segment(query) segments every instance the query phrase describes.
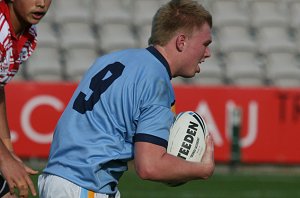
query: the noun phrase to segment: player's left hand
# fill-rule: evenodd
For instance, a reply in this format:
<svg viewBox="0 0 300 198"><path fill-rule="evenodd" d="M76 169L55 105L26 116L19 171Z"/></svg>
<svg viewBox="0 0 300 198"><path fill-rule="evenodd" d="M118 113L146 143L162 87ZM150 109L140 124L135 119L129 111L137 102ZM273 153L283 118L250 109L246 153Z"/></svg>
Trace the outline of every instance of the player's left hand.
<svg viewBox="0 0 300 198"><path fill-rule="evenodd" d="M206 172L206 176L204 178L206 179L210 177L213 173L215 168L214 155L214 144L213 139L211 135L212 134L208 134L207 138L206 139L206 149L202 158L201 162L204 166L205 165L207 171Z"/></svg>
<svg viewBox="0 0 300 198"><path fill-rule="evenodd" d="M33 170L25 165L20 158L19 158L14 154L11 152L3 152L3 156L1 156L1 162L0 171L2 175L6 180L8 184L10 191L11 192L5 195L12 197L16 188L18 191L19 197L23 198L27 198L29 195L29 190L35 196L37 194L33 183L31 179L29 174L35 174L39 172Z"/></svg>
<svg viewBox="0 0 300 198"><path fill-rule="evenodd" d="M18 197L14 194L9 193L5 194L2 198L16 198Z"/></svg>
<svg viewBox="0 0 300 198"><path fill-rule="evenodd" d="M23 162L17 155L16 156L14 152L11 152L11 154L15 160L16 160L21 163L21 164L25 169L28 174L33 175L38 174L38 171L32 169L25 164Z"/></svg>

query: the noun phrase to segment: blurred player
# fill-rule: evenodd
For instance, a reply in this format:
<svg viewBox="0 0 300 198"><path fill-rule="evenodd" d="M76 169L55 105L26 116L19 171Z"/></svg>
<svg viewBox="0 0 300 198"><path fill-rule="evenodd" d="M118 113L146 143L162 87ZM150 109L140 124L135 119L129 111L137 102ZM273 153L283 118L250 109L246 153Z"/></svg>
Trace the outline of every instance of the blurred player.
<svg viewBox="0 0 300 198"><path fill-rule="evenodd" d="M33 184L28 174L37 174L37 171L35 171L26 166L14 153L12 143L10 137L10 132L7 119L6 110L5 90L4 85L8 83L14 76L17 72L19 67L22 62L27 60L34 50L36 46L36 29L34 25L40 21L46 13L51 3L51 0L0 0L0 138L0 174L7 180L5 181L2 177L0 180L0 196L13 197L14 188L18 188L20 197L28 197L29 188L33 195L37 195Z"/></svg>
<svg viewBox="0 0 300 198"><path fill-rule="evenodd" d="M149 41L150 46L145 49L129 49L116 52L98 58L84 76L59 121L56 127L47 166L39 177L39 192L41 198L68 197L76 198L93 197L121 197L117 186L122 175L127 169L127 161L134 159L135 169L141 179L177 184L197 179L208 179L214 171L214 157L212 136L207 138L207 147L201 163L192 163L166 153L169 130L174 118L174 114L171 109L175 101L174 92L170 80L175 76L191 77L200 72L199 64L211 55L208 47L212 40L211 34L212 20L210 13L195 1L185 0L173 0L159 9L154 18L151 37Z"/></svg>

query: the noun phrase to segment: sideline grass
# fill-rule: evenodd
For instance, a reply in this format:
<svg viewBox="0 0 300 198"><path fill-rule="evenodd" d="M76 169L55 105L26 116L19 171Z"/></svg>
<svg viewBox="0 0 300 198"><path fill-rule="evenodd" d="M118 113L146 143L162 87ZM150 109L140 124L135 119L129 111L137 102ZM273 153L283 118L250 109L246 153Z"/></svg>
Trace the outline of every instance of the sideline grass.
<svg viewBox="0 0 300 198"><path fill-rule="evenodd" d="M217 173L213 175L213 177L206 181L193 181L179 187L172 188L162 184L146 181L139 180L133 172L129 172L121 179L120 188L123 197L128 198L188 198L251 198L291 198L300 197L300 192L299 188L300 184L300 175L268 174L259 174L229 173Z"/></svg>
<svg viewBox="0 0 300 198"><path fill-rule="evenodd" d="M225 171L220 171L216 170L215 174L207 181L193 181L178 187L169 187L163 184L154 182L140 180L132 169L126 172L121 179L119 187L121 192L122 198L202 198L277 198L293 198L300 197L300 174L294 174L290 172L285 172L275 169L271 171L259 171L254 168L250 170L240 170L235 172ZM37 182L37 175L33 178L35 185Z"/></svg>

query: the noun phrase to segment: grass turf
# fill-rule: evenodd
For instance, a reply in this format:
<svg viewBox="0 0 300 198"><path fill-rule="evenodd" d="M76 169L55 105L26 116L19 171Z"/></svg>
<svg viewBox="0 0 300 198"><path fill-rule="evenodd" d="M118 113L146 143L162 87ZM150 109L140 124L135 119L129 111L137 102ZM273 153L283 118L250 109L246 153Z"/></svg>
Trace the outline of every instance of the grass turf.
<svg viewBox="0 0 300 198"><path fill-rule="evenodd" d="M121 195L126 198L128 197L133 198L170 198L168 197L177 198L251 198L291 198L300 197L300 192L299 188L300 184L300 176L298 175L268 174L260 174L228 173L224 174L216 173L213 177L206 181L193 181L181 186L173 188L162 184L146 181L139 180L133 172L128 172L121 181L120 186Z"/></svg>
<svg viewBox="0 0 300 198"><path fill-rule="evenodd" d="M276 169L270 172L258 171L255 168L250 171L238 171L234 172L228 171L216 171L214 175L209 180L203 181L192 181L181 186L177 187L169 187L160 183L140 180L132 169L126 172L121 179L119 187L122 198L202 198L293 198L300 197L300 174L292 174L289 172L276 171ZM37 176L33 177L35 185L37 182Z"/></svg>

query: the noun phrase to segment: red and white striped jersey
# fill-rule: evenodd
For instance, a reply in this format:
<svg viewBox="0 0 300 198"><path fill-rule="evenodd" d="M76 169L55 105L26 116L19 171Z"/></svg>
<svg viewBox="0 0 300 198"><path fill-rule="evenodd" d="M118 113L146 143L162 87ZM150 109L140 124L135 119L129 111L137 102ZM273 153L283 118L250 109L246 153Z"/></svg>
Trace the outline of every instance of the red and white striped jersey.
<svg viewBox="0 0 300 198"><path fill-rule="evenodd" d="M18 70L20 65L23 62L27 60L34 50L37 42L36 37L37 36L36 31L36 27L33 25L25 30L21 36L17 38L10 20L10 16L8 6L4 1L0 1L0 86L4 85L14 77Z"/></svg>

